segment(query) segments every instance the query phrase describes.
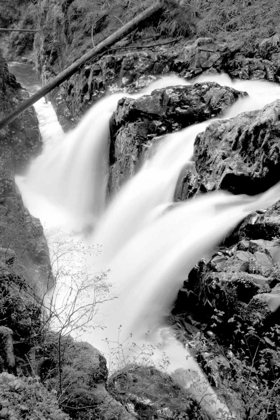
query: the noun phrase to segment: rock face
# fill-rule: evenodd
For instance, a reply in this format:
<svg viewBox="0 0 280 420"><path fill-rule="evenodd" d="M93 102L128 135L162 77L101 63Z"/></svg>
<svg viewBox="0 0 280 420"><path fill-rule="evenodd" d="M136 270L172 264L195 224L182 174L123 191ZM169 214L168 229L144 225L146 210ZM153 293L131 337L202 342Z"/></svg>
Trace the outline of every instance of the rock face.
<svg viewBox="0 0 280 420"><path fill-rule="evenodd" d="M274 384L279 374L279 339L280 335L279 322L280 304L279 281L280 246L279 237L280 231L279 202L267 210L259 210L247 217L224 241L221 247L210 257L203 259L193 268L179 293L173 312L180 319L188 339L201 330L210 338L211 345L203 344L199 341L195 346L198 357L202 358L202 366L214 371L214 378L222 373L213 354L213 348L222 345L226 353L226 359L222 364L222 368L228 367L228 375L222 380L218 380L229 388L233 381L238 382L242 399L243 409L257 413L260 400L267 408L266 389L272 389L271 403L274 407L271 413L272 418L279 409L275 408ZM186 198L201 192L222 189L237 193L255 194L263 191L278 181L280 160L279 149L279 101L277 100L260 111L245 113L226 121L214 121L205 131L197 136L195 143L194 168L185 177L185 186L178 189ZM254 378L244 379L244 375L254 369ZM232 376L232 367L240 371ZM258 389L258 397L253 388Z"/></svg>
<svg viewBox="0 0 280 420"><path fill-rule="evenodd" d="M171 87L153 91L151 95L146 95L137 99L127 98L120 100L111 120L110 161L111 168L110 172L109 189L111 193L116 192L124 182L134 174L144 150L148 148L156 136L161 136L171 132L178 131L192 124L201 122L219 115L229 107L239 98L244 97L246 93L237 91L231 88L221 86L215 83L208 83Z"/></svg>
<svg viewBox="0 0 280 420"><path fill-rule="evenodd" d="M43 296L47 291L53 287L54 283L51 271L51 267L47 242L45 238L42 226L39 220L33 217L25 207L13 179L0 171L0 218L1 246L4 252L11 248L15 255L15 260L13 264L14 270L19 275L24 277L27 284L34 293L39 296Z"/></svg>
<svg viewBox="0 0 280 420"><path fill-rule="evenodd" d="M32 107L27 110L18 118L1 130L0 135L1 157L0 155L1 167L4 165L13 171L19 172L25 169L31 158L36 156L42 150L42 142L39 131L38 124L38 120L34 108ZM19 106L21 102L25 99L27 95L13 75L9 73L7 65L0 52L0 117L1 119Z"/></svg>
<svg viewBox="0 0 280 420"><path fill-rule="evenodd" d="M1 237L0 246L4 249L12 249L15 254L14 270L26 279L28 286L32 288L36 294L42 295L53 286L49 256L47 243L39 220L32 217L24 206L14 181L14 174L25 168L30 159L38 154L41 149L42 145L38 127L38 121L34 109L30 108L20 117L0 131L0 227ZM20 104L24 97L22 88L16 81L15 77L9 73L5 60L0 55L0 119Z"/></svg>
<svg viewBox="0 0 280 420"><path fill-rule="evenodd" d="M279 180L280 156L279 136L280 132L280 101L278 100L257 111L243 113L232 119L214 122L202 133L198 135L195 141L195 148L194 153L195 167L192 171L187 173L183 183L186 185L179 187L182 192L180 199L184 199L199 191L209 191L223 189L236 194L244 193L254 195L264 191L273 185Z"/></svg>
<svg viewBox="0 0 280 420"><path fill-rule="evenodd" d="M229 319L241 308L253 306L258 302L267 308L269 314L277 313L278 307L278 266L280 262L279 235L280 220L279 215L279 202L266 211L260 210L247 217L235 231L226 239L221 250L208 261L202 261L192 271L186 284L187 288L180 291L178 303L181 309L184 300L190 311L197 306L194 296L205 305L204 312L200 312L204 322L210 322L216 308L227 314L224 318ZM196 186L196 192L222 189L236 193L256 194L265 190L279 180L280 155L279 150L279 119L280 103L278 100L258 111L243 113L232 119L213 122L205 131L197 136L195 143L194 164L195 168L188 176L189 185L186 196L191 196ZM226 331L231 336L230 328ZM249 317L251 310L247 309Z"/></svg>
<svg viewBox="0 0 280 420"><path fill-rule="evenodd" d="M151 78L171 73L176 74L186 79L190 79L205 73L227 73L231 78L246 79L267 80L273 82L280 82L280 33L275 33L272 37L264 39L253 45L249 45L241 40L224 43L220 43L209 37L202 37L192 41L184 39L165 45L155 45L151 48L148 43L140 42L141 49L134 50L134 44L129 48L126 43L124 52L121 44L117 44L115 53L109 51L99 61L89 62L77 73L70 78L65 84L54 92L52 98L64 127L69 128L79 120L81 116L91 105L108 92L121 89L131 92L148 83ZM63 51L57 51L56 56L51 55L52 48L56 48L55 42L45 35L38 44L38 66L42 71L43 77L48 80L58 73L64 56ZM58 32L55 38L61 37L61 46L65 41ZM65 48L70 48L66 43ZM142 45L148 44L146 48Z"/></svg>
<svg viewBox="0 0 280 420"><path fill-rule="evenodd" d="M270 38L262 40L256 47L254 52L241 40L227 44L220 44L216 42L211 38L198 38L191 44L185 45L178 54L174 63L174 69L186 78L194 77L206 71L219 72L224 72L228 74L233 78L246 79L263 79L275 82L279 82L279 55L280 49L279 34L275 34Z"/></svg>
<svg viewBox="0 0 280 420"><path fill-rule="evenodd" d="M41 147L41 141L38 129L38 122L33 108L1 131L0 136L0 273L0 327L11 331L7 342L10 349L14 340L15 364L12 360L12 351L8 351L6 347L0 349L0 371L6 370L23 374L31 372L27 360L30 349L39 342L44 327L42 319L42 298L54 284L47 244L40 221L32 216L25 207L14 180L14 174L24 168L29 160L37 154ZM19 105L23 98L21 88L13 76L9 74L5 61L0 56L0 118Z"/></svg>

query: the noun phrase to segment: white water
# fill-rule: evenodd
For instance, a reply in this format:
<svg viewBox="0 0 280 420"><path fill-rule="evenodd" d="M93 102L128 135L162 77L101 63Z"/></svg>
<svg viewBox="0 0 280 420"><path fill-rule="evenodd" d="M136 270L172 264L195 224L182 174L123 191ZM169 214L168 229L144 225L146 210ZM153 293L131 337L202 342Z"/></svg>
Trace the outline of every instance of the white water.
<svg viewBox="0 0 280 420"><path fill-rule="evenodd" d="M120 99L124 97L124 93L117 93L100 100L97 106L93 106L83 118L78 126L67 136L60 136L59 141L48 143L43 155L32 164L26 181L36 193L46 197L57 206L66 209L67 213L70 213L74 221L73 225L78 228L86 225L93 226L105 209L109 151L108 150L109 126L108 122ZM163 87L178 81L177 77L167 77L153 83L140 94L132 95L137 97L143 94L149 94L152 90Z"/></svg>
<svg viewBox="0 0 280 420"><path fill-rule="evenodd" d="M280 186L259 197L233 196L221 192L208 195L170 208L180 170L191 160L195 135L204 129L209 122L186 129L181 132L166 136L157 151L135 176L126 184L107 209L105 209L105 192L106 188L108 120L121 94L105 98L91 110L75 130L60 141L48 143L41 157L34 162L26 179L18 181L29 210L46 222L48 227L63 227L75 224L78 232L83 224L96 224L95 232L86 238L78 237L88 244L99 244L102 248L101 254L93 260L98 272L109 269L108 283L112 285L109 297L118 297L101 304L94 321L96 325L106 326L105 330L96 329L82 336L106 354L109 346L114 357L113 364L127 363L133 357L142 362L152 362L159 367L166 356L170 363L166 368L169 373L176 371L176 376L186 388L191 388L199 400L207 393L207 398L203 398L203 406L218 419L217 409L221 408L225 410L221 418L226 418L228 411L216 398L194 361L165 325L164 319L168 314L178 291L192 266L202 257L210 253L228 231L254 209L267 207L280 197ZM210 79L222 84L232 85L237 89L247 91L251 96L233 106L227 115L232 116L240 112L260 108L280 96L280 87L262 82L238 82L233 84L226 76L215 76ZM178 84L178 78L159 82L167 85ZM194 378L186 372L187 368L197 372ZM133 340L127 340L131 332ZM142 93L150 92L151 88Z"/></svg>

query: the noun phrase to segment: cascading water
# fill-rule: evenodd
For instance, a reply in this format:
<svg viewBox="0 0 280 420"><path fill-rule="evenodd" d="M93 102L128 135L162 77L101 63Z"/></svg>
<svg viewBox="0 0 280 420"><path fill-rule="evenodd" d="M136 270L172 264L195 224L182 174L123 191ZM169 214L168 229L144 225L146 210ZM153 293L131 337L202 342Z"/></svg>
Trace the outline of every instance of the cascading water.
<svg viewBox="0 0 280 420"><path fill-rule="evenodd" d="M203 131L208 123L204 123L167 136L137 174L125 186L105 210L105 198L108 151L107 143L109 119L122 93L105 98L93 107L74 131L58 142L51 142L40 157L33 163L27 176L19 183L27 206L37 216L44 219L46 215L33 203L40 197L50 198L53 202L53 214L56 226L65 224L65 217L71 215L71 227L75 219L77 229L81 231L81 225L96 224L94 232L83 241L91 245L99 244L103 250L94 262L95 271L109 270L108 281L112 286L106 301L100 307L94 324L104 326L105 330L98 329L86 334L81 337L106 353L111 342L126 342L132 332L132 341L141 349L147 342L153 347L153 355L149 358L159 367L165 353L170 361L168 373L176 371L175 376L186 388L191 388L206 410L216 418L229 418L230 414L225 406L219 402L197 365L182 345L176 340L164 321L182 283L195 263L206 254L210 254L214 246L241 220L254 209L268 207L280 197L280 186L276 186L264 194L256 197L236 196L220 192L209 194L195 200L173 205L172 200L180 171L192 157L193 143L197 133ZM228 111L227 116L231 117L241 112L260 108L280 96L280 87L264 82L231 82L226 76L215 76L207 79L232 86L249 93L250 97L240 101ZM137 96L159 87L186 83L180 79L171 77L151 86ZM129 344L124 350L122 346L122 356L127 364L135 349ZM192 380L186 369L196 370L199 379ZM52 219L45 222L53 226ZM219 409L223 410L222 416L217 413Z"/></svg>
<svg viewBox="0 0 280 420"><path fill-rule="evenodd" d="M58 206L59 205L71 213L74 219L74 226L78 228L78 220L81 225L94 225L105 209L108 165L108 146L109 126L108 122L119 101L125 94L118 93L106 97L90 110L74 130L54 145L51 141L45 148L44 154L32 164L26 181L37 193L42 194ZM181 79L168 77L162 80L153 83L142 91L147 95L154 89L167 86ZM134 97L141 96L135 93Z"/></svg>

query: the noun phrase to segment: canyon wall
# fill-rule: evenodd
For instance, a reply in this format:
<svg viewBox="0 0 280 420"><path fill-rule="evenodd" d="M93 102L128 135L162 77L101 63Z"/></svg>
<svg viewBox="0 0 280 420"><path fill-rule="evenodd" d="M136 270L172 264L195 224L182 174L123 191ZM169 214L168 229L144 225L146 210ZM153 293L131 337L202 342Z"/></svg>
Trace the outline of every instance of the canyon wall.
<svg viewBox="0 0 280 420"><path fill-rule="evenodd" d="M14 176L23 172L28 166L31 159L40 153L42 146L42 142L39 131L37 117L33 108L29 108L19 117L1 131L0 136L1 153L0 160L0 181L1 207L0 216L1 246L3 250L10 249L14 252L15 256L14 266L20 276L24 277L27 284L37 294L41 296L54 285L51 272L48 248L40 221L29 214L23 202L14 180ZM15 109L28 95L16 80L9 72L5 61L1 55L0 60L0 95L1 99L0 112L0 118Z"/></svg>
<svg viewBox="0 0 280 420"><path fill-rule="evenodd" d="M229 405L235 407L242 418L276 419L279 415L277 378L279 374L279 282L279 203L266 211L261 210L249 216L229 236L211 257L203 259L194 267L179 293L169 320L173 323L179 340L188 344L204 369L212 385L219 390ZM49 95L65 130L73 127L90 106L107 93L116 91L135 92L159 76L172 73L189 80L203 74L227 73L232 78L264 80L280 83L280 31L276 26L265 31L261 28L259 38L256 18L254 31L247 38L237 34L223 38L208 27L208 31L189 28L188 37L175 32L166 36L154 29L153 24L130 35L102 56L90 61L60 87ZM263 191L279 179L280 154L279 149L279 100L264 109L239 116L232 120L214 122L196 138L193 170L186 174L177 189L177 201L190 198L207 191L222 189L236 193L256 194ZM17 121L1 134L1 224L3 234L2 257L3 278L38 287L45 286L51 279L46 245L40 224L24 208L13 181L14 170L21 171L30 157L39 151L40 145L33 111L27 111L24 124ZM37 7L40 32L35 39L36 65L46 83L66 66L124 23L125 19L131 17L129 9L133 2L114 3L109 12L102 1L98 11L87 15L86 2L43 0ZM136 171L142 158L147 141L186 126L182 115L194 123L193 115L205 101L205 96L187 98L187 102L197 102L200 106L188 108L178 93L179 88L170 93L157 91L143 100L124 99L120 102L111 122L110 156L111 170L110 191L116 191L124 181ZM105 362L95 350L70 342L64 368L69 374L66 378L67 388L72 380L70 359L74 359L81 376L75 374L75 385L69 392L69 401L75 401L76 389L84 386L82 394L83 404L100 405L100 418L110 418L111 413L102 402L107 401L115 407L120 416L145 418L146 414L163 416L162 408L155 396L158 392L153 379L158 373L129 368L115 375L108 384L112 396L126 406L127 411L107 394L106 387L107 374L102 368ZM1 74L2 92L3 104L2 112L9 110L21 100L19 87L2 61ZM218 115L224 108L230 95L222 93L208 113ZM249 12L253 15L253 2L232 2L231 7L246 7L242 24L245 28ZM153 384L154 394L148 402L140 398L144 390L135 383ZM173 400L173 404L165 403L173 416L181 416L187 407ZM72 356L79 352L89 359L92 370L86 373L80 359ZM29 334L37 328L30 315L31 328L20 324L20 329L27 329ZM173 383L167 384L167 389L179 394ZM170 380L161 376L156 382L163 383ZM128 391L124 383L133 384ZM211 25L218 25L220 16ZM75 406L69 409L73 416ZM220 107L221 96L224 100Z"/></svg>

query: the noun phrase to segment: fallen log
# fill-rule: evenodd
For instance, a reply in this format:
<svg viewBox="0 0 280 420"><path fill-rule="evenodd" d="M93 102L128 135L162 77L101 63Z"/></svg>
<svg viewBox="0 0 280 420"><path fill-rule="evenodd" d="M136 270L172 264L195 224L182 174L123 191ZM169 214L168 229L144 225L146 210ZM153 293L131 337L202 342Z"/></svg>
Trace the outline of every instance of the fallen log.
<svg viewBox="0 0 280 420"><path fill-rule="evenodd" d="M103 52L114 44L133 31L156 13L161 11L164 7L164 1L160 0L147 9L121 28L108 37L91 50L86 53L58 75L50 82L25 101L15 110L2 120L0 122L0 130L2 129L11 122L23 112L32 105L66 80L79 70L79 69L85 62Z"/></svg>

